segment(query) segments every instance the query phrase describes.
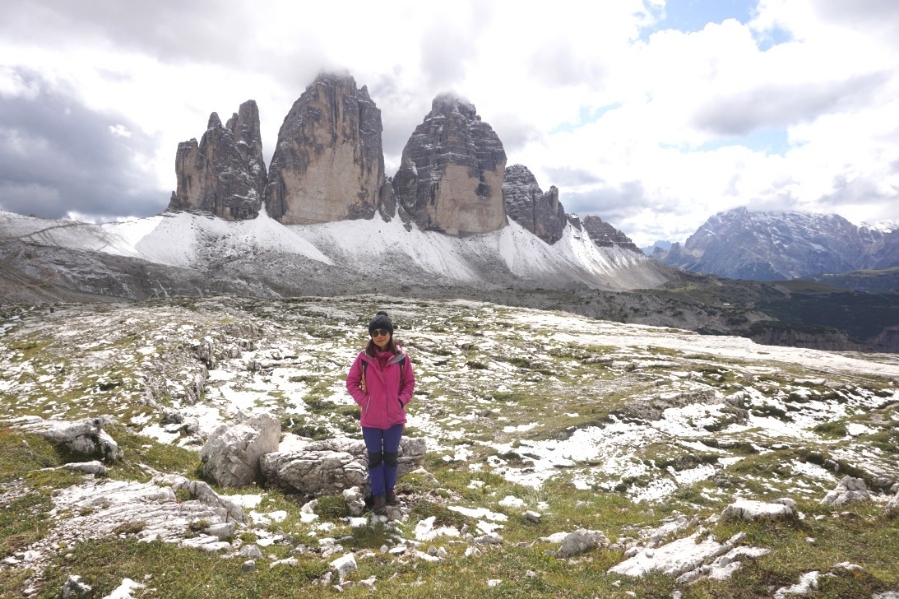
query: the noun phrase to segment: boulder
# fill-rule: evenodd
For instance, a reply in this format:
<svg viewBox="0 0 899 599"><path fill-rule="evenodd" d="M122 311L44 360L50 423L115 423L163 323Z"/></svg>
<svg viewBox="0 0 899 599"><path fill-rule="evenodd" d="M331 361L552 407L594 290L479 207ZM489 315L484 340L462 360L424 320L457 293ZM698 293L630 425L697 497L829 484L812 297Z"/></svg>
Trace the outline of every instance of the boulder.
<svg viewBox="0 0 899 599"><path fill-rule="evenodd" d="M503 185L506 162L506 155L501 142L491 127L478 116L474 105L453 95L445 94L434 98L431 110L409 139L402 153L401 167L392 180L399 204L420 229L438 231L458 236L483 233L502 229L506 224L505 204L503 200Z"/></svg>
<svg viewBox="0 0 899 599"><path fill-rule="evenodd" d="M558 189L553 185L545 194L539 186L535 177L524 165L517 164L506 167L502 189L506 215L547 243L552 245L560 239L568 221L564 208L560 203Z"/></svg>
<svg viewBox="0 0 899 599"><path fill-rule="evenodd" d="M579 529L565 536L557 553L558 558L566 558L583 553L594 548L608 546L609 542L605 535L600 531Z"/></svg>
<svg viewBox="0 0 899 599"><path fill-rule="evenodd" d="M365 509L365 496L359 487L353 487L342 492L343 497L346 502L348 511L350 516L357 517L362 515Z"/></svg>
<svg viewBox="0 0 899 599"><path fill-rule="evenodd" d="M225 487L237 487L249 484L260 478L260 459L263 455L277 450L280 439L280 423L269 414L260 414L249 419L242 423L229 427L225 425L220 426L212 433L200 452L204 475Z"/></svg>
<svg viewBox="0 0 899 599"><path fill-rule="evenodd" d="M81 581L81 577L77 575L69 575L66 582L60 590L60 596L64 599L68 599L78 597L86 597L91 595L93 591L93 587Z"/></svg>
<svg viewBox="0 0 899 599"><path fill-rule="evenodd" d="M350 553L334 560L330 564L331 566L338 574L341 584L349 573L357 569L357 565L354 554Z"/></svg>
<svg viewBox="0 0 899 599"><path fill-rule="evenodd" d="M270 168L265 195L265 204L269 215L284 224L311 224L361 218L372 218L380 205L383 194L388 205L394 199L386 181L381 137L382 131L381 113L369 96L367 87L357 88L355 80L349 75L320 74L296 101L283 122Z"/></svg>
<svg viewBox="0 0 899 599"><path fill-rule="evenodd" d="M257 216L262 202L266 181L266 171L263 158L258 107L253 99L243 103L224 126L215 111L210 116L206 130L199 143L195 138L179 144L176 157L177 190L172 194L168 210L181 210L200 211L231 220L253 219Z"/></svg>
<svg viewBox="0 0 899 599"><path fill-rule="evenodd" d="M784 498L768 503L753 500L741 499L725 508L722 514L722 518L752 521L773 520L791 518L796 515L796 503L790 499Z"/></svg>
<svg viewBox="0 0 899 599"><path fill-rule="evenodd" d="M359 487L367 495L370 491L367 453L363 440L336 438L320 441L310 442L285 452L274 452L264 455L260 461L262 472L267 484L306 496L315 497L340 493L353 487ZM418 469L423 463L426 451L425 438L402 438L399 450L399 477Z"/></svg>
<svg viewBox="0 0 899 599"><path fill-rule="evenodd" d="M88 418L75 422L60 420L45 420L39 417L23 417L7 421L9 425L16 427L27 432L40 435L52 442L66 446L70 450L77 453L88 455L95 455L99 453L103 458L110 461L117 460L120 456L118 444L102 427L109 421L106 417L94 418Z"/></svg>
<svg viewBox="0 0 899 599"><path fill-rule="evenodd" d="M899 513L899 491L897 491L895 495L891 498L885 506L883 510L887 513Z"/></svg>
<svg viewBox="0 0 899 599"><path fill-rule="evenodd" d="M820 503L833 506L839 506L848 503L858 501L869 501L871 498L863 479L846 476L840 481L835 489L827 493Z"/></svg>

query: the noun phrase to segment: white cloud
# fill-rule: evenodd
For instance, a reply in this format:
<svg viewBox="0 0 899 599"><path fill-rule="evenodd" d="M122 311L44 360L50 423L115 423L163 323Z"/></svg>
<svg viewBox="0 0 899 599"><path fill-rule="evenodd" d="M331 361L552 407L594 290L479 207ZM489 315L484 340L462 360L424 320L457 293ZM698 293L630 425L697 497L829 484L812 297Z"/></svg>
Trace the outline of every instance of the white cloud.
<svg viewBox="0 0 899 599"><path fill-rule="evenodd" d="M158 2L144 11L122 11L122 3L97 1L90 8L57 0L12 0L15 18L0 26L0 97L37 97L39 90L15 74L26 68L95 114L121 115L105 133L124 143L152 138L156 150L132 165L133 177L145 177L144 186L158 189L160 211L175 185L173 164L177 142L201 136L211 111L225 119L250 97L259 104L265 155L270 158L284 114L320 70L345 69L369 90L382 112L387 174L396 170L403 145L438 93L451 90L469 99L505 142L510 163L521 162L533 171L544 189L555 183L567 208L597 214L646 246L657 238L683 240L714 212L740 206L832 211L860 220L899 219L899 137L893 124L899 122L899 48L895 2L860 0L849 10L837 0L760 0L749 24L728 20L692 33L653 29L665 2L634 0L594 3L561 0L525 8L519 3L466 1L437 5L408 0L375 3L352 0L340 3ZM789 142L775 153L753 144L752 133L767 130ZM790 41L769 48L759 40L784 31ZM114 209L127 216L127 203ZM20 180L17 194L30 188Z"/></svg>

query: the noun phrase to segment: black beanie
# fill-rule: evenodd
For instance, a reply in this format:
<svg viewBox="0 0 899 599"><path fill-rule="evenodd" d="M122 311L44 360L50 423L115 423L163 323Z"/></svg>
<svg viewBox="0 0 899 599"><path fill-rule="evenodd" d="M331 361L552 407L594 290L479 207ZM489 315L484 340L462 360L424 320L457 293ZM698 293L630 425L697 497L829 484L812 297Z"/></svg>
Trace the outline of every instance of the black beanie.
<svg viewBox="0 0 899 599"><path fill-rule="evenodd" d="M378 311L375 317L369 322L369 331L370 335L375 329L383 329L389 331L392 337L393 331L393 326L386 312L382 311Z"/></svg>

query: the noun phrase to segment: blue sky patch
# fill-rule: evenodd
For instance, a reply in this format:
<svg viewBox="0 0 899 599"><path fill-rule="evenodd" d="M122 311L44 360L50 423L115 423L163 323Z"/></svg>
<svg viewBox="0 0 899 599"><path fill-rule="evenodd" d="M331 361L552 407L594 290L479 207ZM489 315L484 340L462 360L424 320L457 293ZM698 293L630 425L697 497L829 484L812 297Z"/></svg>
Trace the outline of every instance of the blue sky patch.
<svg viewBox="0 0 899 599"><path fill-rule="evenodd" d="M641 39L646 42L651 34L657 31L670 29L688 33L700 31L709 23L721 23L729 19L735 19L743 24L748 23L757 5L757 0L667 0L664 10L664 18L657 22L654 27L648 28L641 33Z"/></svg>
<svg viewBox="0 0 899 599"><path fill-rule="evenodd" d="M622 106L620 102L615 103L598 107L588 106L580 106L577 122L566 122L560 124L550 131L550 135L562 132L569 133L574 131L588 124L595 123L606 113Z"/></svg>
<svg viewBox="0 0 899 599"><path fill-rule="evenodd" d="M775 46L792 41L793 37L791 32L776 25L774 28L761 32L753 32L753 37L759 50L766 51Z"/></svg>
<svg viewBox="0 0 899 599"><path fill-rule="evenodd" d="M713 151L723 147L734 146L744 146L754 151L763 152L769 155L778 155L783 156L790 147L787 130L780 128L761 128L742 136L734 136L720 137L709 141L695 148L696 151Z"/></svg>

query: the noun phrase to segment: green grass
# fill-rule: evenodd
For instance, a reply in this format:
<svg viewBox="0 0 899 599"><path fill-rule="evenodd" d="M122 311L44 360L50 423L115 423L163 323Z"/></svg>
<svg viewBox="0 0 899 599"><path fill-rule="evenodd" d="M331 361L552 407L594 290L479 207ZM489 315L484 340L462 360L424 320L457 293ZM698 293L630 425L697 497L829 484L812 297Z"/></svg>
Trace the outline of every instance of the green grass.
<svg viewBox="0 0 899 599"><path fill-rule="evenodd" d="M47 512L53 507L48 494L38 493L33 493L17 499L5 505L0 510L0 559L22 550L45 536L51 525Z"/></svg>

